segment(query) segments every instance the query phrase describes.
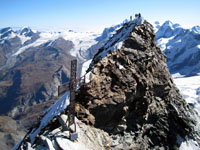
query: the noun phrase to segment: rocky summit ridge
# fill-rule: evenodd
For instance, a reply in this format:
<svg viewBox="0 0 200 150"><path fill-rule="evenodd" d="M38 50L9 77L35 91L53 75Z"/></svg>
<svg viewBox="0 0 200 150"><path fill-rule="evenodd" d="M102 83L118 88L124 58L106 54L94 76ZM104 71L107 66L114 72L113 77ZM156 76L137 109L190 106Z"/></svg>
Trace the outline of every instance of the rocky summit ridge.
<svg viewBox="0 0 200 150"><path fill-rule="evenodd" d="M146 21L140 18L136 18L135 20L125 23L98 52L94 57L87 72L89 76L89 82L80 87L76 92L76 104L77 130L79 137L75 142L68 140L68 131L64 131L64 126L62 121L66 121L68 111L69 99L69 93L67 93L52 106L36 126L32 128L22 141L14 149L28 149L28 150L45 148L54 149L83 149L87 150L100 149L113 149L117 150L124 149L154 149L165 150L189 148L193 147L199 149L200 141L199 117L195 111L187 104L175 85L166 65L166 58L155 42L155 36L152 25Z"/></svg>

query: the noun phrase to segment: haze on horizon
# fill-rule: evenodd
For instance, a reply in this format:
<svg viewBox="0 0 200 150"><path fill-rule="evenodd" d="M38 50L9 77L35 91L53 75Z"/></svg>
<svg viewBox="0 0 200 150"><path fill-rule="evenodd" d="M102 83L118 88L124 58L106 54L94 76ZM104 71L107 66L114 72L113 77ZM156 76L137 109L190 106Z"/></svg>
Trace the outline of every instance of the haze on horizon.
<svg viewBox="0 0 200 150"><path fill-rule="evenodd" d="M1 7L0 12L1 23L0 21L0 28L7 27L22 27L27 26L38 29L64 29L83 30L88 31L101 30L104 28L121 22L125 19L129 19L130 16L140 12L145 19L152 23L156 21L162 23L167 20L180 24L184 27L189 28L196 25L200 25L200 18L199 20L200 9L198 8L200 5L200 0L169 0L165 1L155 0L125 0L127 1L119 0L53 0L1 0L0 3Z"/></svg>

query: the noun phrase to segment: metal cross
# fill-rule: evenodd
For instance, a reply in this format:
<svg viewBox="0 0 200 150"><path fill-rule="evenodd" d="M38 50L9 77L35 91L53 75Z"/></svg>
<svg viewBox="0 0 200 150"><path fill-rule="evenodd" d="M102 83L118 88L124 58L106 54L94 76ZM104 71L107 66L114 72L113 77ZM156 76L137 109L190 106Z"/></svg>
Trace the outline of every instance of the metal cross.
<svg viewBox="0 0 200 150"><path fill-rule="evenodd" d="M85 84L85 74L84 76L77 79L76 77L77 73L77 60L72 60L71 63L71 67L70 82L64 84L59 86L58 89L58 96L60 96L64 94L65 92L70 91L70 105L68 107L69 113L68 111L67 128L69 129L70 133L70 139L74 141L75 140L78 138L78 133L76 133L75 115L75 92L76 88L78 88L84 84ZM75 128L74 129L70 128L70 126Z"/></svg>
<svg viewBox="0 0 200 150"><path fill-rule="evenodd" d="M70 105L68 106L69 110L68 117L68 129L72 124L73 126L73 123L75 128L73 132L76 132L75 117L75 96L76 80L77 64L77 60L72 60L71 63L71 68L70 83Z"/></svg>
<svg viewBox="0 0 200 150"><path fill-rule="evenodd" d="M71 79L70 82L68 82L58 86L58 97L62 95L68 91L72 90L71 89L70 87L71 85ZM78 88L83 85L85 84L85 75L81 77L76 79L75 77L74 82L75 80L73 87L74 85L74 89L77 88ZM71 64L74 63L76 62L71 62ZM72 69L71 71L71 76L72 74ZM74 68L74 65L73 66Z"/></svg>

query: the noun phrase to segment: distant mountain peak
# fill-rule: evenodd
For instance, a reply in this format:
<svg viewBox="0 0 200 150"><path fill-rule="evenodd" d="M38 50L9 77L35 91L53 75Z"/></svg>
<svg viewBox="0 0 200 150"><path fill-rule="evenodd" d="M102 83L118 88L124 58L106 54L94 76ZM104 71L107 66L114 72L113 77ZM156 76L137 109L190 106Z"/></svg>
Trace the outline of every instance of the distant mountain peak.
<svg viewBox="0 0 200 150"><path fill-rule="evenodd" d="M200 62L199 64L200 55L198 47L199 44L200 46L200 27L198 26L194 26L193 28L189 29L184 29L181 25L177 24L173 24L171 21L166 21L159 29L156 34L156 40L158 44L167 56L167 63L171 73L179 73L183 75L190 75L195 74L200 72Z"/></svg>
<svg viewBox="0 0 200 150"><path fill-rule="evenodd" d="M183 29L179 24L174 24L170 21L168 20L164 22L158 29L157 31L156 29L156 39L158 39L162 37L167 38L171 37L181 32Z"/></svg>
<svg viewBox="0 0 200 150"><path fill-rule="evenodd" d="M162 26L167 25L168 26L172 26L174 24L169 20L168 20L164 22Z"/></svg>
<svg viewBox="0 0 200 150"><path fill-rule="evenodd" d="M34 33L31 29L30 27L25 27L20 30L20 35L28 36L32 36Z"/></svg>
<svg viewBox="0 0 200 150"><path fill-rule="evenodd" d="M4 33L9 31L13 29L11 27L8 27L0 29L0 34L4 34Z"/></svg>
<svg viewBox="0 0 200 150"><path fill-rule="evenodd" d="M200 32L200 26L197 25L197 26L192 27L191 31L192 30L194 32L199 34Z"/></svg>

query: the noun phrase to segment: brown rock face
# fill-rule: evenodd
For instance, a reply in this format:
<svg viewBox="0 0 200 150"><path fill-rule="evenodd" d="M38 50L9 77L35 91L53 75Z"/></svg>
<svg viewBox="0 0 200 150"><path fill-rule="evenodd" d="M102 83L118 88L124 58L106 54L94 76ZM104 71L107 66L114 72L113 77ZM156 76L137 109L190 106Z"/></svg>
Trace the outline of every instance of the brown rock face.
<svg viewBox="0 0 200 150"><path fill-rule="evenodd" d="M188 138L195 140L200 144L199 131L197 131L195 117L199 118L196 114L185 101L174 84L166 64L166 58L155 42L155 36L152 27L148 22L144 22L144 24L136 25L124 41L122 47L115 51L109 51L106 57L100 58L99 55L102 51L107 51L103 47L95 56L93 60L93 64L90 68L91 72L90 77L90 82L80 88L77 94L77 105L81 109L76 109L78 118L85 122L108 132L118 144L113 144L113 149L119 149L123 144L123 149L176 149L180 146L181 142L178 142L178 137L184 141ZM126 28L129 24L125 24L122 28Z"/></svg>

